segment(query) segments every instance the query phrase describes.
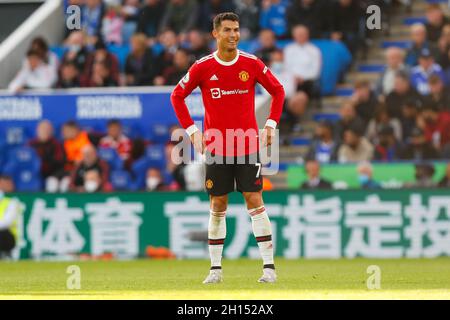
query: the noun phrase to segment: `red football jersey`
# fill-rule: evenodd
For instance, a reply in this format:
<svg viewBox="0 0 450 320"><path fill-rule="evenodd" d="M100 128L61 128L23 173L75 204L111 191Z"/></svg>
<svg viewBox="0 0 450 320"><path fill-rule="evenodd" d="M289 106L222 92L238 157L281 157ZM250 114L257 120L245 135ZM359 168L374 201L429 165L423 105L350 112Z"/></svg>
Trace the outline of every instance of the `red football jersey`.
<svg viewBox="0 0 450 320"><path fill-rule="evenodd" d="M284 98L284 88L262 61L255 56L238 50L236 58L228 62L219 59L216 52L196 61L182 80L178 83L171 96L171 100L180 124L190 133L195 126L184 100L196 87L200 87L205 111L204 126L207 149L215 154L231 156L236 156L258 152L258 144L248 142L253 139L257 141L258 130L255 113L255 86L258 81L273 97L267 125L275 127L281 116ZM238 143L239 137L244 138L247 134L244 150ZM222 135L222 139L216 139L219 131Z"/></svg>

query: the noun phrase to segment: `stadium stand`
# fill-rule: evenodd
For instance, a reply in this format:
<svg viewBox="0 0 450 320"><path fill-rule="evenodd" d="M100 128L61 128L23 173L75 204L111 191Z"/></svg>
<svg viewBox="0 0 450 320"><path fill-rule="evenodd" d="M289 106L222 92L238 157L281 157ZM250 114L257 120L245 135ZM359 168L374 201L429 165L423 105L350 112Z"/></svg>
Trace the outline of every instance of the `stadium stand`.
<svg viewBox="0 0 450 320"><path fill-rule="evenodd" d="M161 170L166 186L178 181L177 189L183 189L178 170L171 168L165 155L170 147L169 140L171 127L177 123L168 101L169 88L159 87L169 81L169 75L180 78L186 71L177 69L180 49L190 52L190 63L194 63L196 54L214 50L214 42L204 30L204 22L200 17L196 23L185 17L174 18L165 16L168 6L177 5L171 1L138 1L138 7L133 1L65 0L64 11L71 4L81 5L82 31L66 30L65 39L49 46L33 47L30 40L30 50L19 67L23 78L0 95L0 106L13 106L18 96L28 99L26 105L34 105L45 116L51 114L55 137L62 142L62 124L75 118L83 131L89 132L89 142L98 147L98 156L109 164L110 181L114 190L144 190L146 186L146 172L150 167ZM342 106L348 103L360 117L358 110L370 102L356 88L362 80L369 83L377 111L365 121L372 122L372 134L349 125L332 143L357 148L359 141L354 142L348 131L360 132L372 149L387 155L392 145L385 145L380 139L382 124L392 124L392 119L386 119L379 107L394 98L413 109L412 125L417 134L405 135L411 131L407 107L400 104L397 117L404 134L396 141L401 149L411 147L413 151L404 165L426 160L418 150L433 149L437 168L449 159L449 148L444 131L450 124L447 115L450 109L443 101L448 101L450 30L447 16L449 9L446 1L414 1L408 9L396 1L333 1L315 0L309 2L325 7L329 18L314 27L312 43L321 53L321 69L318 81L319 96L310 100L305 112L298 116L286 109L281 123L282 145L280 149L280 173L269 178L276 189L298 188L304 180L299 174L299 166L304 162L312 144L316 145L321 135L317 131L317 123L330 123L337 127L342 117ZM39 116L30 122L0 114L1 129L0 134L0 174L12 176L18 191L42 191L46 183L40 173L38 158L26 144L33 138ZM444 89L432 89L428 96L408 92L403 100L402 90L397 88L397 66L385 56L387 48L401 48L401 56L416 51L419 67L400 62L409 78L411 72L426 72L428 55L434 55L435 61L442 69ZM260 15L264 17L256 29L249 24L249 35L241 40L238 48L257 55L262 44L257 36L264 28L271 28L276 38L274 46L267 51L268 65L277 73L277 61L271 61L274 51L283 49L292 42L290 33L277 25L277 5L300 11L308 9L308 1L281 0L266 7L258 6ZM102 104L141 114L139 121L125 113L115 112L121 123L123 134L132 141L130 157L124 160L114 148L101 147L100 139L107 134L107 121L116 118L109 114L93 115L88 119L79 114L82 104L86 113L95 102L98 109ZM218 7L210 8L208 1L180 1L181 4L196 3L202 13L236 9L243 12L260 1L217 1ZM390 14L383 17L383 31L365 29L365 8L370 4L378 4ZM59 62L56 72L58 79L43 93L26 90L39 88L34 83L44 83L48 76L48 68L56 58ZM438 38L422 40L411 31L423 24L425 32ZM145 80L135 81L144 60L148 63ZM140 49L139 41L132 40L134 32L145 38L146 48ZM195 37L208 44L202 48L194 48ZM432 102L438 118L424 111ZM322 154L326 154L331 145L318 143ZM161 25L174 28L178 33L161 29ZM142 87L127 87L126 83L139 83ZM184 23L193 24L191 29L180 28ZM103 96L104 100L88 100L94 96ZM350 15L360 17L350 22L346 17ZM292 102L300 87L294 86ZM347 186L357 187L351 178ZM425 47L431 51L427 55L421 47ZM438 169L436 175L443 175L443 169ZM279 75L290 72L281 68ZM423 83L427 85L429 78L425 76ZM201 112L193 116L202 119ZM379 83L384 92L377 91ZM327 170L334 170L331 162ZM248 26L243 19L243 29ZM415 96L415 101L405 99ZM30 72L36 68L42 72ZM375 114L383 114L375 120ZM400 180L413 178L402 176Z"/></svg>

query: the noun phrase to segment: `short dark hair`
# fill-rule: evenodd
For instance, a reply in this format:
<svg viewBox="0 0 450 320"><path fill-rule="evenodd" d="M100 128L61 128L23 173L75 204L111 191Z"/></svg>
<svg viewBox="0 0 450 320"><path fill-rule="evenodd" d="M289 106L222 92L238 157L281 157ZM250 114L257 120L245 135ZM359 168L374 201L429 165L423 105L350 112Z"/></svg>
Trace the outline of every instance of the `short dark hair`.
<svg viewBox="0 0 450 320"><path fill-rule="evenodd" d="M346 129L344 130L347 131L352 132L354 134L359 137L362 137L364 134L364 128L362 124L358 123L354 123L351 125Z"/></svg>
<svg viewBox="0 0 450 320"><path fill-rule="evenodd" d="M220 28L222 21L226 20L235 21L239 22L239 16L236 14L232 12L225 12L219 14L214 17L213 24L214 29L216 30Z"/></svg>
<svg viewBox="0 0 450 320"><path fill-rule="evenodd" d="M176 51L180 52L186 55L187 56L191 55L190 54L190 51L188 49L184 48L181 48L181 47L176 50Z"/></svg>
<svg viewBox="0 0 450 320"><path fill-rule="evenodd" d="M106 44L105 43L102 39L98 39L95 44L94 46L95 50L103 50L101 49L107 50Z"/></svg>
<svg viewBox="0 0 450 320"><path fill-rule="evenodd" d="M77 64L76 65L75 61L71 60L67 60L65 61L60 65L63 67L68 67L70 66L76 68L78 71Z"/></svg>
<svg viewBox="0 0 450 320"><path fill-rule="evenodd" d="M39 36L35 38L34 38L31 43L31 47L32 47L35 49L41 50L43 53L47 53L48 51L49 50L47 41L43 38L43 37Z"/></svg>
<svg viewBox="0 0 450 320"><path fill-rule="evenodd" d="M334 125L329 121L325 120L323 120L319 122L318 125L319 126L327 129L333 134L334 129Z"/></svg>
<svg viewBox="0 0 450 320"><path fill-rule="evenodd" d="M420 104L417 100L413 99L409 99L407 100L403 103L402 107L406 107L415 109L417 110L418 108L419 110Z"/></svg>
<svg viewBox="0 0 450 320"><path fill-rule="evenodd" d="M308 163L315 163L320 167L321 165L319 161L314 157L307 157L305 160L305 166Z"/></svg>
<svg viewBox="0 0 450 320"><path fill-rule="evenodd" d="M429 111L427 112L432 112L436 113L438 112L437 108L431 105L425 105L423 106L421 111L424 112Z"/></svg>
<svg viewBox="0 0 450 320"><path fill-rule="evenodd" d="M13 179L10 175L4 174L0 174L0 180L4 180L13 181Z"/></svg>
<svg viewBox="0 0 450 320"><path fill-rule="evenodd" d="M114 126L112 125L122 126L121 122L117 119L112 119L107 122L107 127Z"/></svg>
<svg viewBox="0 0 450 320"><path fill-rule="evenodd" d="M26 56L28 57L35 56L41 58L42 58L42 57L39 51L35 49L29 49L27 52Z"/></svg>
<svg viewBox="0 0 450 320"><path fill-rule="evenodd" d="M78 129L80 129L79 125L78 124L75 120L70 120L66 122L65 122L63 126L70 127Z"/></svg>

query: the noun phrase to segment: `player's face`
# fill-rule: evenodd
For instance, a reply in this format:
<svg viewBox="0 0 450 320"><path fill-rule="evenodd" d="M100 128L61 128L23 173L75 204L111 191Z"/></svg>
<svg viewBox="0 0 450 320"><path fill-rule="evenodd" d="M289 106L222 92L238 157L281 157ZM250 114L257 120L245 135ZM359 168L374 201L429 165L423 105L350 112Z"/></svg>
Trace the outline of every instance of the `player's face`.
<svg viewBox="0 0 450 320"><path fill-rule="evenodd" d="M223 20L221 25L218 29L213 31L213 35L218 43L218 48L222 50L228 51L232 51L237 49L237 45L239 41L240 37L239 22L235 21L227 20Z"/></svg>

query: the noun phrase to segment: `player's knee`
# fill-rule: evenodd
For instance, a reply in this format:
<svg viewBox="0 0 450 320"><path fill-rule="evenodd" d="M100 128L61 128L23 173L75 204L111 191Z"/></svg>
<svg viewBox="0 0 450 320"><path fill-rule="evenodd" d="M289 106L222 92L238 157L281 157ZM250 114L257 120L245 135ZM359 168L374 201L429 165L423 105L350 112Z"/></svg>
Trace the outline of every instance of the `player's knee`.
<svg viewBox="0 0 450 320"><path fill-rule="evenodd" d="M263 206L262 193L262 191L257 191L259 192L247 192L243 193L247 205L247 209L257 208Z"/></svg>
<svg viewBox="0 0 450 320"><path fill-rule="evenodd" d="M227 195L223 196L212 196L211 199L211 211L214 212L225 212L227 208L228 199Z"/></svg>

